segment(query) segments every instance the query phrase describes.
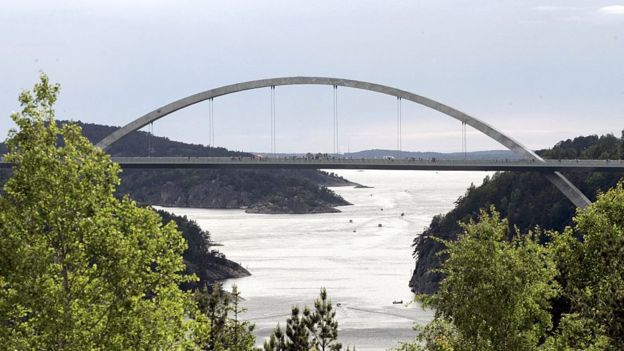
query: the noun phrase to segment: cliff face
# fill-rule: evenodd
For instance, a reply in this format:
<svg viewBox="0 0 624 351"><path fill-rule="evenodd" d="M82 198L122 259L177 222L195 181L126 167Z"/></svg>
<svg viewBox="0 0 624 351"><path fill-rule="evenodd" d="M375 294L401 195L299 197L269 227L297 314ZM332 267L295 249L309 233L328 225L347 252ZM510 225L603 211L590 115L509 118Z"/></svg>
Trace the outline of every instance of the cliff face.
<svg viewBox="0 0 624 351"><path fill-rule="evenodd" d="M522 173L498 173L490 178L486 178L482 186L469 188L464 196L458 198L455 209L444 215L439 215L434 218L428 228L420 235L415 237L413 244L414 250L413 254L416 260L415 268L409 284L415 293L434 293L442 276L431 271L439 268L445 257L439 254L445 248L435 239L456 240L460 230L458 222L476 218L479 210L494 205L504 218L508 218L511 226L517 226L522 233L539 225L543 229L561 229L570 224L576 209L544 176L538 173L526 172ZM621 139L612 135L580 137L560 142L551 149L537 152L543 157L549 159L624 159L624 132ZM620 173L605 173L571 172L565 174L581 191L593 200L598 192L604 191L615 185L624 175Z"/></svg>

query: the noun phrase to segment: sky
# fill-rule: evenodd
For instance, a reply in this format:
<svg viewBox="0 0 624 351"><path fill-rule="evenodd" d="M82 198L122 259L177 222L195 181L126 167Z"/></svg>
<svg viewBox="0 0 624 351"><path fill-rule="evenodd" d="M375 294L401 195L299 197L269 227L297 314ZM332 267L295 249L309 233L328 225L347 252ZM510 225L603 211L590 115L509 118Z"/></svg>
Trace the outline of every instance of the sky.
<svg viewBox="0 0 624 351"><path fill-rule="evenodd" d="M13 125L9 114L20 109L16 97L22 89L30 89L42 71L62 86L56 118L121 126L167 103L206 90L239 82L283 76L322 76L355 79L392 86L443 102L488 123L534 150L551 146L558 141L580 135L612 133L619 136L624 128L624 1L576 0L553 1L509 0L317 1L269 1L113 0L101 1L67 0L0 0L0 135L4 136ZM276 87L276 146L278 152L332 152L333 88L318 86ZM338 88L339 147L341 152L377 148L396 149L396 98L347 88ZM270 150L270 89L260 89L217 98L214 102L215 144L232 149L261 152ZM402 150L452 152L461 150L461 124L452 118L410 102L402 102ZM183 141L208 145L208 103L200 103L155 122L154 134ZM501 145L469 127L467 137L468 150L503 149Z"/></svg>

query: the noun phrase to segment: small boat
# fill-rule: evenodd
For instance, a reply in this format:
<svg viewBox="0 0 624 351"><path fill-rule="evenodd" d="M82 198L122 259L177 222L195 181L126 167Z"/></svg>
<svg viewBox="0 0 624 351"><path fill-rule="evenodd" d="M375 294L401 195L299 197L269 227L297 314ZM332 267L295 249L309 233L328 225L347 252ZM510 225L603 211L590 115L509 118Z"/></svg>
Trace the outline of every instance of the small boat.
<svg viewBox="0 0 624 351"><path fill-rule="evenodd" d="M401 213L402 218L405 214L406 213Z"/></svg>
<svg viewBox="0 0 624 351"><path fill-rule="evenodd" d="M378 227L382 227L382 226L381 222L379 225L378 223Z"/></svg>
<svg viewBox="0 0 624 351"><path fill-rule="evenodd" d="M396 300L391 303L395 304L403 304L403 300Z"/></svg>

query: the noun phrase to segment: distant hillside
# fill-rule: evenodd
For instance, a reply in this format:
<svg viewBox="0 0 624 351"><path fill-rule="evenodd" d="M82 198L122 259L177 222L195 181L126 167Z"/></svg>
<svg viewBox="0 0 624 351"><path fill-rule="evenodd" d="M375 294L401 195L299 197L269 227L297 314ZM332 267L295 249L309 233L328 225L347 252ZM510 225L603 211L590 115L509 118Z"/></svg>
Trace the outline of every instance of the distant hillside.
<svg viewBox="0 0 624 351"><path fill-rule="evenodd" d="M466 158L472 160L481 160L485 159L490 160L505 160L503 159L514 160L519 159L518 156L509 150L500 150L478 151L469 152L465 154L462 152L444 153L434 152L416 152L381 149L373 149L371 150L366 150L344 154L345 157L362 158L382 158L386 156L390 156L396 158L407 158L412 157L416 158L429 159L434 158L442 160L458 160Z"/></svg>
<svg viewBox="0 0 624 351"><path fill-rule="evenodd" d="M143 169L124 170L121 175L122 182L118 189L119 194L128 194L138 202L154 205L177 207L246 209L250 212L261 213L307 213L336 212L335 206L350 205L347 201L326 187L331 186L354 185L348 181L331 173L315 170L298 170L196 169ZM228 150L221 147L211 147L174 141L164 137L156 137L140 131L131 133L108 150L112 156L185 156L198 157L249 156L249 153ZM119 127L77 122L82 127L83 133L92 143L96 143ZM0 183L8 176L7 171L0 171ZM0 153L4 154L6 150L5 144L0 144Z"/></svg>
<svg viewBox="0 0 624 351"><path fill-rule="evenodd" d="M494 205L501 215L509 220L510 226L516 226L523 232L538 225L542 228L560 230L570 224L576 209L542 174L530 172L502 172L486 178L483 184L478 187L471 186L456 202L456 207L447 214L435 216L428 228L414 239L414 256L417 262L409 285L413 291L419 293L431 293L435 291L442 276L431 271L439 267L444 257L439 255L443 248L436 238L447 240L455 240L460 230L457 223L477 216L479 210ZM621 139L611 135L580 137L559 142L552 149L537 151L541 156L547 159L624 159L624 131ZM595 199L597 194L614 186L624 175L620 173L595 173L578 171L565 173L566 177L591 199Z"/></svg>
<svg viewBox="0 0 624 351"><path fill-rule="evenodd" d="M118 190L120 194L128 194L137 201L153 205L183 207L208 208L246 208L249 212L264 213L301 213L334 212L335 206L348 205L347 201L324 186L352 185L348 181L335 175L315 170L289 170L201 169L197 170L177 169L125 170L121 175L122 183ZM144 132L134 132L110 147L109 153L116 156L247 156L252 154L238 151L231 151L221 147L212 147L169 140L168 138L152 136ZM78 122L87 138L95 143L114 131L117 127Z"/></svg>

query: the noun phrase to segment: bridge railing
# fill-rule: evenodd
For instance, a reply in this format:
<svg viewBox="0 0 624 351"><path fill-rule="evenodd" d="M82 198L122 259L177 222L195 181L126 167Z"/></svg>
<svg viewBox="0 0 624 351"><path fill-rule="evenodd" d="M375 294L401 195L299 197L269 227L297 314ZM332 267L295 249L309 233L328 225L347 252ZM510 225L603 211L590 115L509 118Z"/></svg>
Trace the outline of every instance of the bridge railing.
<svg viewBox="0 0 624 351"><path fill-rule="evenodd" d="M114 161L121 164L138 166L143 165L192 165L211 164L216 166L221 165L260 165L264 164L281 165L291 165L314 166L318 168L345 165L363 166L370 165L378 167L383 166L422 166L427 168L431 166L452 167L461 167L480 166L498 169L507 169L526 166L525 168L538 169L554 168L563 169L585 168L608 169L614 170L624 168L624 160L593 160L571 159L554 160L550 159L543 162L533 160L511 159L478 160L417 158L372 158L334 157L309 158L292 156L288 157L172 157L113 157ZM7 168L12 166L0 158L0 167Z"/></svg>
<svg viewBox="0 0 624 351"><path fill-rule="evenodd" d="M603 166L615 166L624 165L624 160L597 160L569 159L555 160L549 159L542 163L534 160L512 159L492 159L494 160L480 159L467 160L461 159L438 159L416 158L364 158L342 157L326 157L320 158L288 157L172 157L114 157L114 160L121 163L125 162L132 163L174 163L178 162L191 163L206 163L221 164L244 163L301 164L373 164L377 165L382 164L426 164L449 165L475 165L492 164L523 165L539 167L555 166L560 165L564 167L577 165L580 167Z"/></svg>
<svg viewBox="0 0 624 351"><path fill-rule="evenodd" d="M427 163L450 164L481 164L485 163L518 164L534 164L541 163L535 160L513 159L442 159L420 158L395 158L391 159L383 158L370 158L336 157L310 158L300 157L188 157L188 161L207 161L222 162L243 161L295 163L293 162L306 163L399 163ZM593 159L589 160L585 159L545 159L546 163L551 164L579 164L583 165L608 164L624 164L624 160L618 159L611 159L599 160ZM177 160L181 157L152 157L152 159L165 161L170 160ZM123 159L131 160L137 158L131 157L117 157L118 160ZM140 158L145 160L146 158Z"/></svg>

